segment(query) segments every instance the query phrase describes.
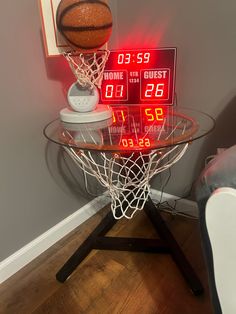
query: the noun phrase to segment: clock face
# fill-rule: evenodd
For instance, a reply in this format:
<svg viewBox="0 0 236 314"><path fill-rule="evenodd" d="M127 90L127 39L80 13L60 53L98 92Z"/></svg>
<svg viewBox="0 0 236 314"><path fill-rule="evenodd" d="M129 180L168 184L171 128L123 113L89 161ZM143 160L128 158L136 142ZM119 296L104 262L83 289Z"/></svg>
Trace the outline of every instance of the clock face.
<svg viewBox="0 0 236 314"><path fill-rule="evenodd" d="M138 104L143 105L147 104L158 105L173 105L174 101L175 79L176 55L176 48L164 48L162 49L130 50L121 51L117 50L111 52L104 71L100 99L100 103L112 105L124 105Z"/></svg>

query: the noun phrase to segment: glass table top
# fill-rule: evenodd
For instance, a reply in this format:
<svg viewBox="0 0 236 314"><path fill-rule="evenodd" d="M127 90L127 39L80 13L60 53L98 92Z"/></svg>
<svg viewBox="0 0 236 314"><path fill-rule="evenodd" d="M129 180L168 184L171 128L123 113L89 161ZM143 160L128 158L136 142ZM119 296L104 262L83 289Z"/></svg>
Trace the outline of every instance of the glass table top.
<svg viewBox="0 0 236 314"><path fill-rule="evenodd" d="M113 115L110 119L98 122L86 123L66 123L57 119L49 123L44 129L44 134L48 140L63 146L83 150L109 152L131 152L158 149L179 145L191 142L205 136L212 131L215 125L214 119L206 113L187 108L150 106L126 106L112 107Z"/></svg>

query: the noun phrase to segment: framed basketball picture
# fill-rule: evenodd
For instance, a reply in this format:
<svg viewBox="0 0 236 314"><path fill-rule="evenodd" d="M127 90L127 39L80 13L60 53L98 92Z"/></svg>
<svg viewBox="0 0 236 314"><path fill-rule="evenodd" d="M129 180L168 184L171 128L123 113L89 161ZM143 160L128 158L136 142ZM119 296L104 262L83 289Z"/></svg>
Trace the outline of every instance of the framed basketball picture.
<svg viewBox="0 0 236 314"><path fill-rule="evenodd" d="M46 57L53 57L58 56L62 54L71 50L71 47L62 35L57 26L57 13L59 5L62 0L38 0L39 2L40 13L42 25L42 31L45 51ZM103 0L104 4L109 4L109 0ZM105 43L104 48L108 45Z"/></svg>

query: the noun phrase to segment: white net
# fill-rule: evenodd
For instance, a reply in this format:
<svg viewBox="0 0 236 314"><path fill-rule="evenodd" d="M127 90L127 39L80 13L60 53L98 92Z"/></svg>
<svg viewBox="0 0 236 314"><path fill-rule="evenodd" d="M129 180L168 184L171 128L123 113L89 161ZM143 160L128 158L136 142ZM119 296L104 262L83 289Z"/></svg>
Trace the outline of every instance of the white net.
<svg viewBox="0 0 236 314"><path fill-rule="evenodd" d="M137 211L142 210L150 194L150 180L156 175L168 169L180 159L186 151L193 134L198 131L198 126L194 120L183 115L179 114L174 114L171 118L164 121L162 126L155 131L155 140L160 148L149 148L142 151L142 149L126 151L122 150L120 143L123 135L121 131L116 140L117 145L114 145L114 139L110 133L107 139L99 127L96 131L88 126L80 131L73 132L70 128L63 128L60 134L60 140L66 144L65 149L75 162L85 173L94 177L108 190L111 198L111 208L116 219L124 217L131 219ZM98 147L107 147L107 152L98 150ZM134 137L138 137L137 129L134 128ZM148 127L147 134L143 134L144 139L151 131ZM109 147L116 151L116 153L109 152ZM80 149L76 148L78 144Z"/></svg>
<svg viewBox="0 0 236 314"><path fill-rule="evenodd" d="M177 162L184 154L188 148L188 144L183 145L177 145L171 148L159 149L147 152L139 152L127 154L122 154L101 152L97 153L65 147L65 149L79 167L88 174L96 178L101 184L103 186L108 189L111 199L111 209L116 220L125 217L130 220L138 210L142 210L150 194L150 181L153 176L167 169Z"/></svg>
<svg viewBox="0 0 236 314"><path fill-rule="evenodd" d="M97 52L91 53L79 53L69 52L63 53L68 62L78 82L82 87L93 88L96 86L100 89L102 81L104 69L110 53L108 50L98 50Z"/></svg>

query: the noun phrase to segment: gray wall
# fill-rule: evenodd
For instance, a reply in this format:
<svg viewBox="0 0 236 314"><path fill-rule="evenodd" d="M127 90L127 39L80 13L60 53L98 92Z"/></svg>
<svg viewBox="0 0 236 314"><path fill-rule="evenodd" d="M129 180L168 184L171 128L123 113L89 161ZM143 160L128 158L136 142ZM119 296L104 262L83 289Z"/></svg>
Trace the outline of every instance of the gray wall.
<svg viewBox="0 0 236 314"><path fill-rule="evenodd" d="M88 202L89 197L80 186L81 180L76 181L70 174L64 161L64 156L56 145L48 144L42 133L44 125L58 116L58 110L64 106L64 97L62 89L71 78L68 71L63 79L56 68L57 64L61 64L64 60L51 61L46 63L40 33L41 28L37 1L27 0L7 1L1 3L0 36L1 44L0 71L0 124L1 128L0 139L0 261L7 257L62 220ZM79 171L70 165L72 171L75 175Z"/></svg>
<svg viewBox="0 0 236 314"><path fill-rule="evenodd" d="M41 234L86 203L90 199L81 186L81 175L77 169L71 165L69 172L63 155L56 145L48 144L41 132L46 123L57 116L65 101L64 94L72 78L62 59L52 60L45 60L40 31L40 21L37 1L22 0L20 1L6 1L1 4L0 37L1 42L0 75L1 111L0 118L1 126L0 141L1 145L0 166L0 260L2 260ZM236 4L234 0L219 1L155 0L112 0L112 8L118 13L115 17L115 28L111 44L115 48L174 46L178 48L177 88L179 105L203 110L217 117L218 127L210 137L193 144L187 154L172 170L172 177L166 191L175 194L181 195L188 190L191 183L200 171L205 156L214 152L216 147L234 144L235 92L236 88L235 71L236 42L235 37L236 21L235 16ZM160 186L158 179L153 182L153 186L157 188Z"/></svg>
<svg viewBox="0 0 236 314"><path fill-rule="evenodd" d="M166 186L165 191L180 196L187 194L191 187L192 183L198 176L204 164L205 157L215 153L217 147L228 147L236 142L234 134L236 130L235 118L236 114L236 42L235 38L236 30L236 2L232 0L221 1L205 0L198 1L178 0L146 0L118 0L118 35L114 45L126 48L133 47L178 47L177 83L178 105L198 109L206 112L217 119L217 126L215 131L207 138L196 142L191 145L188 152L180 162L170 170L172 174L168 185ZM160 181L157 177L152 183L153 187L160 188ZM162 176L163 182L165 182L165 176Z"/></svg>

